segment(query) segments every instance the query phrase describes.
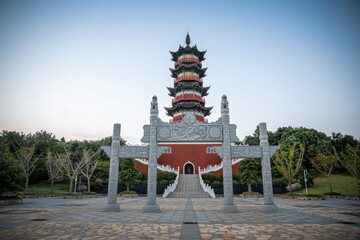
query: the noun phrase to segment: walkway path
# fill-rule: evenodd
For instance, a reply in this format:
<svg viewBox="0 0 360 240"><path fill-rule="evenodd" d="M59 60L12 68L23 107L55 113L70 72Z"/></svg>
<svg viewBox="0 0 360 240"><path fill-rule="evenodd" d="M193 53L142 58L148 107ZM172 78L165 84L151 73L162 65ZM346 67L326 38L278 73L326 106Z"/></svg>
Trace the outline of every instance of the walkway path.
<svg viewBox="0 0 360 240"><path fill-rule="evenodd" d="M84 199L73 200L52 198L24 199L23 205L0 206L0 239L7 239L162 239L317 239L359 239L360 233L360 201L343 200L339 199L308 201L275 198L276 203L279 207L279 213L268 214L260 212L260 208L262 199L254 199L234 198L234 202L240 213L221 213L220 210L223 199L201 198L184 198L168 199L158 198L157 201L161 209L161 213L141 213L143 206L146 202L146 198L120 198L121 212L108 213L102 210L106 202L106 198Z"/></svg>

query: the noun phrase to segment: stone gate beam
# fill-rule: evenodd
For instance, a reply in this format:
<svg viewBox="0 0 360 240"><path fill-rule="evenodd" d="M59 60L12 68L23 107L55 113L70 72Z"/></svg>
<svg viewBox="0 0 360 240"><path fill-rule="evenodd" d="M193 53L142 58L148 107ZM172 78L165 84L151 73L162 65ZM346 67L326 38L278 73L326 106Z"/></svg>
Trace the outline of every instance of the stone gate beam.
<svg viewBox="0 0 360 240"><path fill-rule="evenodd" d="M270 147L268 141L268 137L266 123L261 123L259 124L260 134L260 145L262 148L262 155L261 164L262 168L263 188L264 200L264 204L262 207L262 211L267 212L276 212L278 211L278 207L274 204L273 191L272 183L271 166L270 159L272 152L270 151L276 150L275 148L270 150Z"/></svg>
<svg viewBox="0 0 360 240"><path fill-rule="evenodd" d="M149 153L148 175L147 196L147 204L143 208L143 212L160 212L160 209L156 202L157 184L157 155L158 150L157 143L157 134L158 112L159 114L158 107L157 98L155 95L152 99L150 113L151 114L150 119L150 130Z"/></svg>
<svg viewBox="0 0 360 240"><path fill-rule="evenodd" d="M221 105L221 114L223 129L223 144L222 148L223 152L223 173L224 199L224 203L221 210L223 212L237 212L237 208L233 202L233 188L232 173L231 150L230 127L229 110L228 103L226 95L223 95Z"/></svg>
<svg viewBox="0 0 360 240"><path fill-rule="evenodd" d="M121 125L116 123L117 124L114 124L112 141L111 148L110 166L109 173L108 195L107 199L107 203L105 206L104 211L120 211L120 207L117 203L117 196L118 182L119 162L118 158L119 154L120 144L120 131Z"/></svg>

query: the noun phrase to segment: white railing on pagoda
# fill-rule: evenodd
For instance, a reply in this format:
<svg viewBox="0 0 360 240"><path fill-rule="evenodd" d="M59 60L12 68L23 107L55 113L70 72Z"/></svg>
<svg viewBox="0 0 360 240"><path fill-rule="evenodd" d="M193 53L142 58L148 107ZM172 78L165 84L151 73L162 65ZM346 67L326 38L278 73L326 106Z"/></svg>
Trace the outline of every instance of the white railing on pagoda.
<svg viewBox="0 0 360 240"><path fill-rule="evenodd" d="M223 167L223 162L220 163L222 164L214 165L209 165L205 168L201 170L199 166L199 174L209 173L211 172L215 172L221 170ZM234 158L236 159L232 159L232 165L236 164L243 160L245 158Z"/></svg>
<svg viewBox="0 0 360 240"><path fill-rule="evenodd" d="M212 198L216 198L215 197L214 189L210 188L212 187L207 184L205 184L202 178L202 175L200 173L200 166L199 168L199 176L200 184L205 192L209 194Z"/></svg>
<svg viewBox="0 0 360 240"><path fill-rule="evenodd" d="M158 170L166 172L171 172L176 173L177 171L177 170L169 165L159 165L158 163L157 168ZM148 165L148 161L147 159L135 158L135 160L145 165Z"/></svg>
<svg viewBox="0 0 360 240"><path fill-rule="evenodd" d="M175 180L174 183L170 184L165 190L163 194L163 197L166 198L170 193L174 192L177 186L179 179L179 166L176 172L175 172L177 175Z"/></svg>
<svg viewBox="0 0 360 240"><path fill-rule="evenodd" d="M173 99L172 98L172 103L182 100L198 100L202 102L205 102L205 99L200 96L193 93L194 94L184 94L177 96Z"/></svg>
<svg viewBox="0 0 360 240"><path fill-rule="evenodd" d="M191 76L183 76L179 77L173 81L175 82L173 83L176 83L183 80L193 80L198 82L203 83L203 80L198 77L199 76L191 75L193 76L189 75Z"/></svg>

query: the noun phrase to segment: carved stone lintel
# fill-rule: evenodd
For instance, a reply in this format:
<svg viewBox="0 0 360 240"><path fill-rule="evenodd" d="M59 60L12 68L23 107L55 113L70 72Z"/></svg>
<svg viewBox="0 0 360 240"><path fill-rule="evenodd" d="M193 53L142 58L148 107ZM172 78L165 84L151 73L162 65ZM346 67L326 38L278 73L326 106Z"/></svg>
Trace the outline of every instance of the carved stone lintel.
<svg viewBox="0 0 360 240"><path fill-rule="evenodd" d="M104 151L109 158L111 157L111 146L101 146L101 149L104 150Z"/></svg>
<svg viewBox="0 0 360 240"><path fill-rule="evenodd" d="M148 158L149 154L149 147L147 146L121 146L119 150L119 158Z"/></svg>
<svg viewBox="0 0 360 240"><path fill-rule="evenodd" d="M212 149L215 150L215 151L219 156L222 160L224 156L223 155L223 147L221 146L213 146Z"/></svg>
<svg viewBox="0 0 360 240"><path fill-rule="evenodd" d="M270 158L274 155L277 150L280 149L280 146L270 146Z"/></svg>
<svg viewBox="0 0 360 240"><path fill-rule="evenodd" d="M160 157L164 152L170 148L171 147L163 146L158 146L157 151L157 158L161 158Z"/></svg>
<svg viewBox="0 0 360 240"><path fill-rule="evenodd" d="M261 158L262 156L262 147L260 146L232 146L231 148L232 154L232 158Z"/></svg>

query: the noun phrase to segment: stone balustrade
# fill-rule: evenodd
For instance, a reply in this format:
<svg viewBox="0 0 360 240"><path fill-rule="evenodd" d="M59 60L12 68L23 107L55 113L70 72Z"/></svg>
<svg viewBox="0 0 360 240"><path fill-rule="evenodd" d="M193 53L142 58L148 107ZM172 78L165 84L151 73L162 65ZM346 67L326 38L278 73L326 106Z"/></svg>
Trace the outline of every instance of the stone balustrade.
<svg viewBox="0 0 360 240"><path fill-rule="evenodd" d="M199 166L199 174L209 173L212 172L221 170L223 168L223 164L221 161L221 164L217 165L209 165L205 168L201 170ZM236 159L232 159L232 165L236 164L243 160L245 158L234 158Z"/></svg>
<svg viewBox="0 0 360 240"><path fill-rule="evenodd" d="M175 180L174 183L169 185L165 190L163 194L163 197L166 198L170 193L174 192L178 184L179 178L179 166L176 172L175 170L175 172L177 175Z"/></svg>
<svg viewBox="0 0 360 240"><path fill-rule="evenodd" d="M207 184L205 184L200 173L200 166L199 168L199 174L198 174L199 176L200 184L204 191L205 192L209 194L212 198L215 198L215 194L213 189Z"/></svg>

